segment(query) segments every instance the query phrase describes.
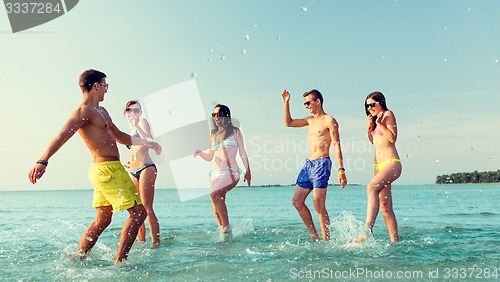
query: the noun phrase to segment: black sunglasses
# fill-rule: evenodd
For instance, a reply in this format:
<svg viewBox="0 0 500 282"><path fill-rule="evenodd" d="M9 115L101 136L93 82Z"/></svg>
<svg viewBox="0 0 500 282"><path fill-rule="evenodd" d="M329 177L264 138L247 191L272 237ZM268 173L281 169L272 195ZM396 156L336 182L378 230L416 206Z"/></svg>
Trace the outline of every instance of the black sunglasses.
<svg viewBox="0 0 500 282"><path fill-rule="evenodd" d="M128 112L139 113L141 110L142 109L136 108L126 108L126 112Z"/></svg>
<svg viewBox="0 0 500 282"><path fill-rule="evenodd" d="M211 114L213 118L214 117L222 117L223 116L222 113L218 112L219 113L213 113Z"/></svg>
<svg viewBox="0 0 500 282"><path fill-rule="evenodd" d="M305 101L307 102L304 102L304 106L308 106L313 102L309 101Z"/></svg>
<svg viewBox="0 0 500 282"><path fill-rule="evenodd" d="M380 102L372 102L374 103L365 104L365 108L367 108L367 109L371 107L376 107L374 106Z"/></svg>

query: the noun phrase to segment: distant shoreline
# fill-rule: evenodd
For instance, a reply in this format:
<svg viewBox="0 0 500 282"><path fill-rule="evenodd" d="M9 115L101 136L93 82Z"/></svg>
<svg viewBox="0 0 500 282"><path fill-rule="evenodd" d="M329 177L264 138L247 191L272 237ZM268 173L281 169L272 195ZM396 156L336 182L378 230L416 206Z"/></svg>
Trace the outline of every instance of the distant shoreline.
<svg viewBox="0 0 500 282"><path fill-rule="evenodd" d="M435 184L493 184L500 183L500 169L496 171L488 171L478 172L477 170L472 172L462 172L442 175L438 175L436 178Z"/></svg>

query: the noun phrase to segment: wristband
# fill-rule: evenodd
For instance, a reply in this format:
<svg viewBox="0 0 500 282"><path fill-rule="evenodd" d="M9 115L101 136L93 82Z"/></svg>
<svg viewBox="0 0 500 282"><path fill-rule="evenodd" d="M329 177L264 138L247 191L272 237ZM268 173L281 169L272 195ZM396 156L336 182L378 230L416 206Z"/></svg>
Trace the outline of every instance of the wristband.
<svg viewBox="0 0 500 282"><path fill-rule="evenodd" d="M342 168L338 168L339 173L341 171L345 172L345 168L341 167Z"/></svg>
<svg viewBox="0 0 500 282"><path fill-rule="evenodd" d="M41 164L47 166L48 166L48 162L43 160L39 160L35 163L37 164Z"/></svg>
<svg viewBox="0 0 500 282"><path fill-rule="evenodd" d="M339 171L338 173L339 175L343 175L344 174L345 176L345 171Z"/></svg>

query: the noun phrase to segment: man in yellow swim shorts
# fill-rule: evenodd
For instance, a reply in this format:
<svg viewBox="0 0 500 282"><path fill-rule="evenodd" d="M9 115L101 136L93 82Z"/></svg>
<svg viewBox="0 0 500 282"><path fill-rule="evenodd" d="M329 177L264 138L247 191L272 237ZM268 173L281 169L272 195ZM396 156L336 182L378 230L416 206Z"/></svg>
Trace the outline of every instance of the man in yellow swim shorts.
<svg viewBox="0 0 500 282"><path fill-rule="evenodd" d="M106 75L100 71L89 69L80 74L79 85L83 93L82 102L71 115L63 127L50 143L45 151L28 174L29 180L34 184L42 177L45 172L49 160L77 131L92 154L93 162L89 170L89 176L94 189L93 206L96 210L96 218L87 228L81 238L76 257L81 259L85 258L97 241L102 232L108 227L111 222L113 210L118 211L127 209L130 215L123 225L120 237L120 241L114 263L119 263L126 259L129 251L133 245L139 229L146 217L146 212L140 201L133 183L120 162L120 157L116 142L127 145L144 145L155 150L158 155L161 151L160 144L129 136L117 128L105 108L99 105L107 91Z"/></svg>

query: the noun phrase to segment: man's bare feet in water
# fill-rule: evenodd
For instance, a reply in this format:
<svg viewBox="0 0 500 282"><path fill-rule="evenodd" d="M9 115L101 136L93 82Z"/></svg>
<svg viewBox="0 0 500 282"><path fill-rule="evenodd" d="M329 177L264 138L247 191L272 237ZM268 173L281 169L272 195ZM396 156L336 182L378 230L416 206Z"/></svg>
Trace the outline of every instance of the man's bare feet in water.
<svg viewBox="0 0 500 282"><path fill-rule="evenodd" d="M313 242L319 242L320 240L319 236L317 235L310 235L310 240Z"/></svg>
<svg viewBox="0 0 500 282"><path fill-rule="evenodd" d="M358 243L365 242L367 238L365 237L367 236L362 236L360 237L359 237L353 240L353 242Z"/></svg>
<svg viewBox="0 0 500 282"><path fill-rule="evenodd" d="M87 253L79 248L77 248L76 252L73 256L73 262L77 262L77 261L81 262L85 262L86 259L88 255Z"/></svg>
<svg viewBox="0 0 500 282"><path fill-rule="evenodd" d="M359 237L353 240L353 242L357 243L361 243L366 241L368 238L369 235L372 239L374 236L372 232L372 231L367 229L363 232L364 234L359 236Z"/></svg>
<svg viewBox="0 0 500 282"><path fill-rule="evenodd" d="M226 242L234 240L233 239L233 234L231 229L229 228L231 227L221 227L219 228L220 234L219 240L222 242Z"/></svg>

